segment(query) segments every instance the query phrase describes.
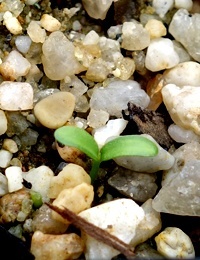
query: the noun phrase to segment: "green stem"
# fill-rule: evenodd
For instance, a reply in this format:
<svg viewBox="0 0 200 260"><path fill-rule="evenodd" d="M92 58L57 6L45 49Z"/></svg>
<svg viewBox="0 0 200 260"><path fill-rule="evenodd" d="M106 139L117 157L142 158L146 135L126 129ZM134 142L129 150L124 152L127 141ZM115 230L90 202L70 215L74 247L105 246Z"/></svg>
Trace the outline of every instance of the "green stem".
<svg viewBox="0 0 200 260"><path fill-rule="evenodd" d="M90 173L91 180L92 184L95 180L97 178L100 164L100 161L98 161L92 160L92 165Z"/></svg>

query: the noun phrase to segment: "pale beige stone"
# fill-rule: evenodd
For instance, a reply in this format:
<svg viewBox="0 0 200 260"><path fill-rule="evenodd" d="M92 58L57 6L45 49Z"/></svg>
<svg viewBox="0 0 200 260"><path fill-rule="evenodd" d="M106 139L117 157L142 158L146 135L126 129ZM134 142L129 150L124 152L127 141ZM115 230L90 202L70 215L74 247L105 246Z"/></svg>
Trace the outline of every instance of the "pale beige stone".
<svg viewBox="0 0 200 260"><path fill-rule="evenodd" d="M10 32L11 33L15 35L21 34L22 32L22 27L20 23L16 17L14 17L10 11L6 11L3 16L4 21L3 22L6 27Z"/></svg>
<svg viewBox="0 0 200 260"><path fill-rule="evenodd" d="M27 28L27 33L33 42L38 43L44 43L46 37L46 33L45 29L42 29L38 21L36 21L32 20L29 24Z"/></svg>
<svg viewBox="0 0 200 260"><path fill-rule="evenodd" d="M7 119L5 114L3 110L0 110L0 123L1 121L0 128L0 135L4 134L7 130Z"/></svg>
<svg viewBox="0 0 200 260"><path fill-rule="evenodd" d="M7 150L12 153L16 153L18 151L18 147L16 143L13 139L10 139L6 138L5 140L4 138L2 149L3 147L6 151Z"/></svg>
<svg viewBox="0 0 200 260"><path fill-rule="evenodd" d="M43 14L40 21L42 27L48 31L51 32L59 30L61 26L61 23L55 18L48 14Z"/></svg>
<svg viewBox="0 0 200 260"><path fill-rule="evenodd" d="M75 187L67 189L62 190L59 194L57 198L53 201L53 205L58 207L60 208L64 207L78 214L78 213L91 207L92 202L94 198L94 195L93 186L89 184L85 183L81 183ZM54 211L53 210L52 215L53 219L60 221L67 224L69 221L63 218L58 214Z"/></svg>
<svg viewBox="0 0 200 260"><path fill-rule="evenodd" d="M151 39L156 38L158 38L166 35L167 31L166 28L162 22L158 20L154 19L150 19L145 26L145 29L149 32L150 36Z"/></svg>
<svg viewBox="0 0 200 260"><path fill-rule="evenodd" d="M39 231L35 231L32 237L31 246L31 253L35 256L35 260L59 260L76 259L82 254L84 247L84 246L83 242L79 236L74 233L58 235L44 234Z"/></svg>
<svg viewBox="0 0 200 260"><path fill-rule="evenodd" d="M43 99L36 104L34 108L34 113L36 117L42 125L48 128L52 129L56 129L64 125L71 117L75 107L75 100L74 95L68 92L59 92L51 95Z"/></svg>
<svg viewBox="0 0 200 260"><path fill-rule="evenodd" d="M82 183L86 183L89 184L91 183L91 179L89 175L87 173L82 167L75 164L69 163L71 164L67 164L59 174L51 179L48 195L51 198L56 198L60 192L64 189L72 188Z"/></svg>

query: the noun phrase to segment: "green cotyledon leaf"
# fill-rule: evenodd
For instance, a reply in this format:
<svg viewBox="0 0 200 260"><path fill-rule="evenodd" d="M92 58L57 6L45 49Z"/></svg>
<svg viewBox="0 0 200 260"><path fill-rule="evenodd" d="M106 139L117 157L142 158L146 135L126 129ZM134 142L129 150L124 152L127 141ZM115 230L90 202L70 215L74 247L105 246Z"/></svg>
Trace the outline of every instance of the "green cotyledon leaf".
<svg viewBox="0 0 200 260"><path fill-rule="evenodd" d="M158 153L158 148L155 143L145 137L138 135L128 135L126 136L121 136L114 139L108 142L104 145L100 151L101 155L101 161L106 161L117 157L126 156L156 156Z"/></svg>
<svg viewBox="0 0 200 260"><path fill-rule="evenodd" d="M93 137L90 134L84 130L78 127L72 126L64 126L55 130L54 135L55 139L62 144L65 145L74 147L80 150L92 159L96 161L100 161L99 149L97 144Z"/></svg>

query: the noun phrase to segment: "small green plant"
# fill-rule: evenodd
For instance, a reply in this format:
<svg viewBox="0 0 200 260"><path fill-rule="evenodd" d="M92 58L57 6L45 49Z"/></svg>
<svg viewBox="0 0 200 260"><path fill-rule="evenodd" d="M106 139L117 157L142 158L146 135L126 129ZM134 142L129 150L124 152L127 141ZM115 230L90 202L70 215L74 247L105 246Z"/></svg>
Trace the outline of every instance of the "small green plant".
<svg viewBox="0 0 200 260"><path fill-rule="evenodd" d="M157 146L153 142L146 138L142 136L138 135L132 135L120 136L108 142L100 149L97 144L93 137L86 131L80 128L73 126L64 126L57 129L54 134L56 140L64 145L75 147L80 150L92 159L92 165L90 175L93 182L96 179L101 162L109 160L117 157L126 156L153 156L157 155L158 151Z"/></svg>

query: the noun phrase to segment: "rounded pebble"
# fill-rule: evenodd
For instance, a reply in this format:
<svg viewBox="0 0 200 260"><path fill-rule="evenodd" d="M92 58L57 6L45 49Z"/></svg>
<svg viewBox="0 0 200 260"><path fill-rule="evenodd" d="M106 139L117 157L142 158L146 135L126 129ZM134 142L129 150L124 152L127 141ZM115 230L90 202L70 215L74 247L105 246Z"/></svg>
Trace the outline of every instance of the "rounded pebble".
<svg viewBox="0 0 200 260"><path fill-rule="evenodd" d="M35 117L37 118L42 125L48 128L52 129L56 129L64 125L71 117L75 107L75 100L74 95L68 92L59 92L51 95L41 100L35 105L34 110Z"/></svg>
<svg viewBox="0 0 200 260"><path fill-rule="evenodd" d="M0 123L1 121L0 128L0 135L4 134L7 130L7 119L5 114L4 111L0 110Z"/></svg>
<svg viewBox="0 0 200 260"><path fill-rule="evenodd" d="M43 14L40 21L42 27L48 31L51 32L59 30L61 26L61 24L57 19L52 16L48 14Z"/></svg>

